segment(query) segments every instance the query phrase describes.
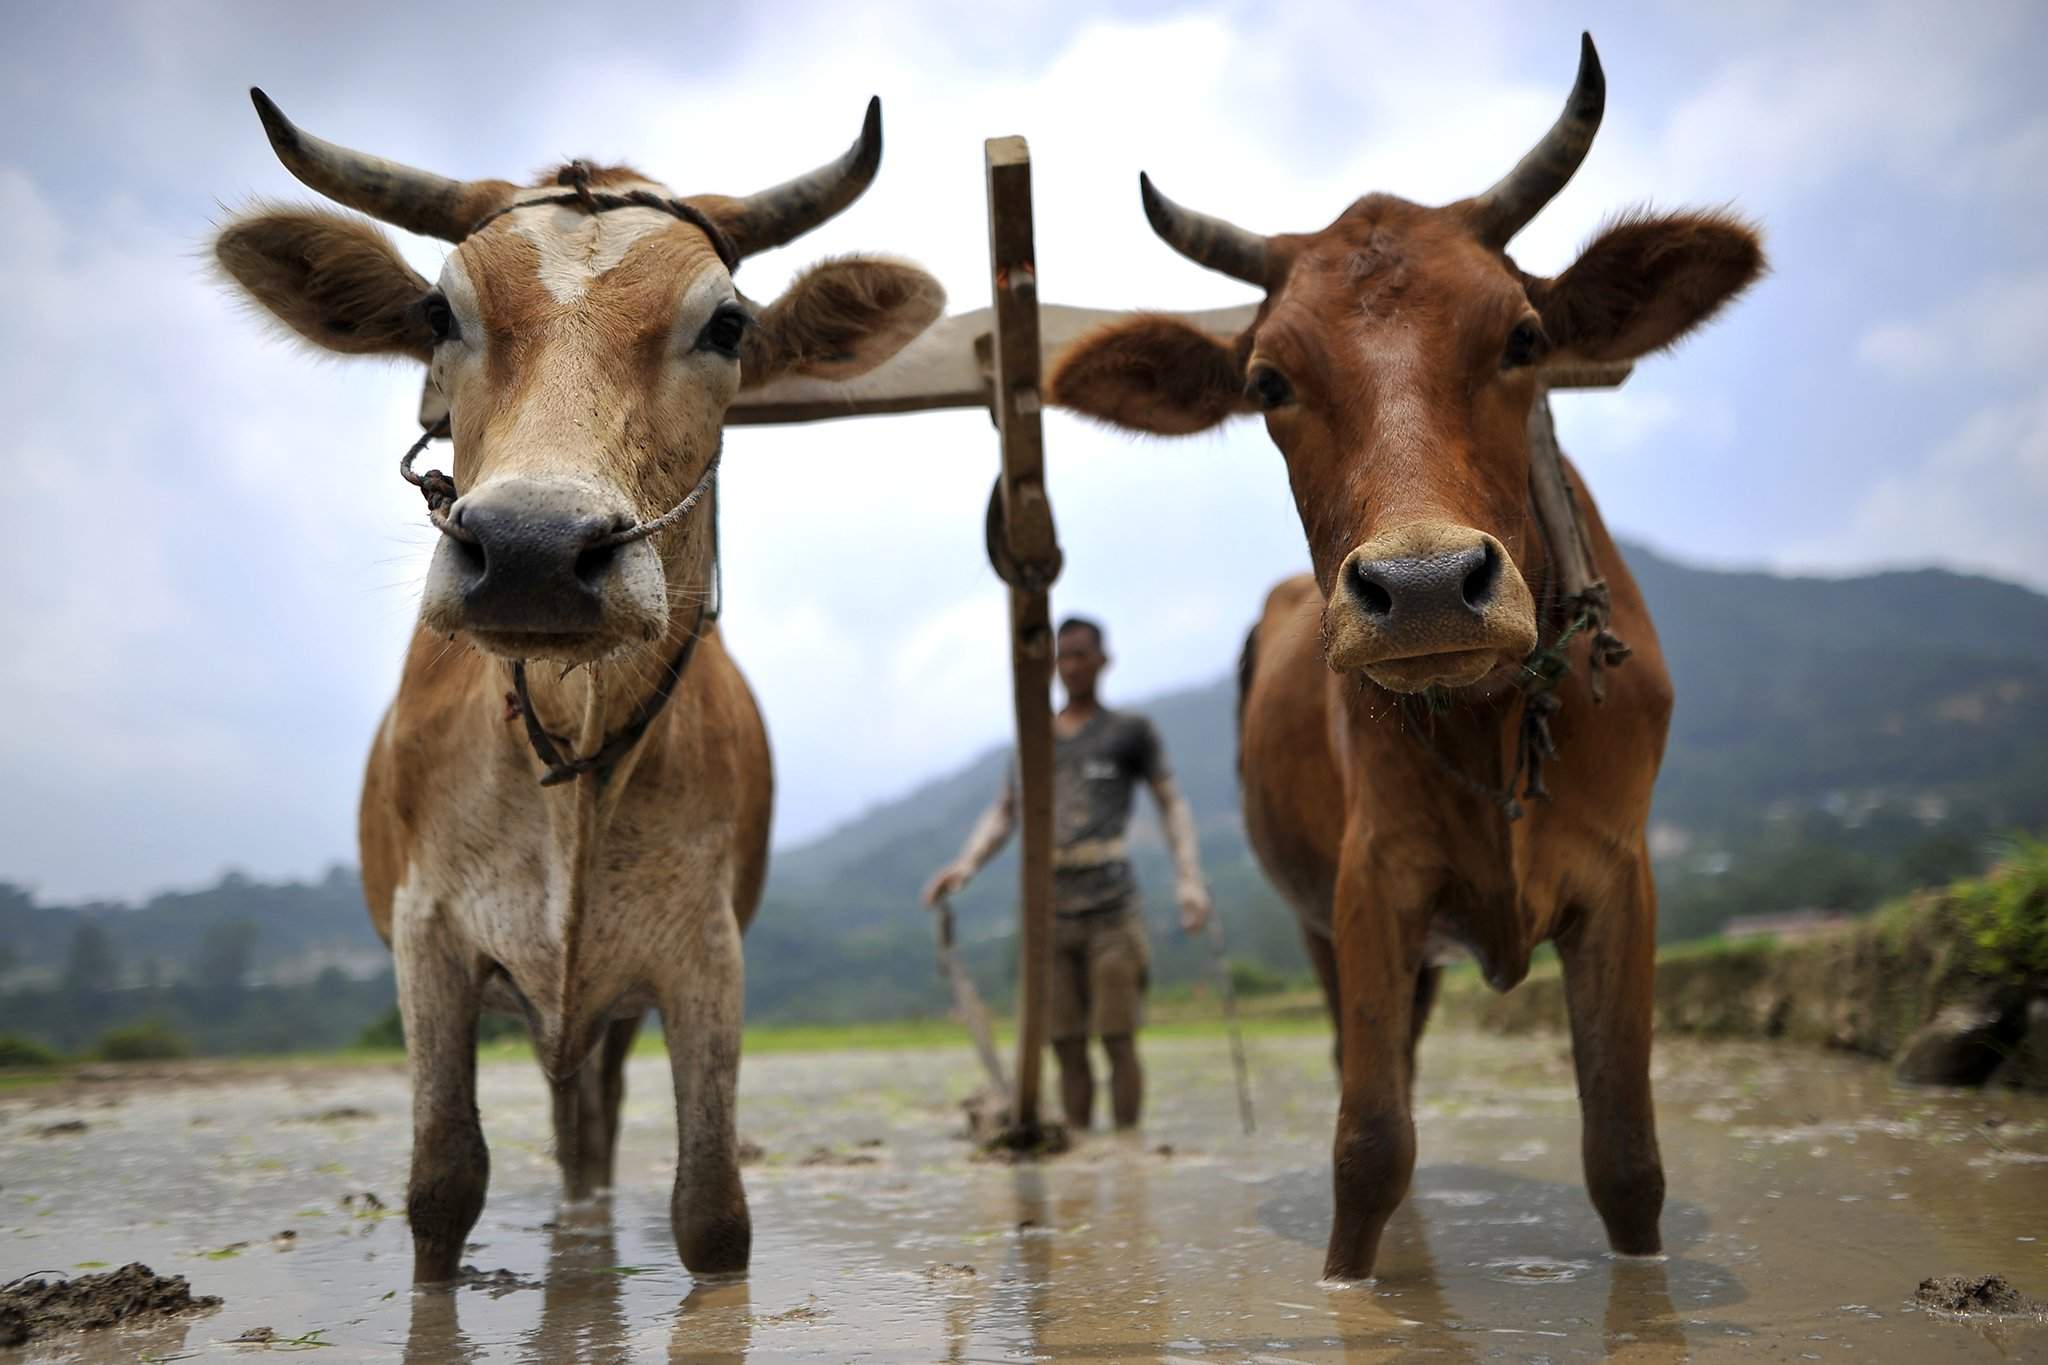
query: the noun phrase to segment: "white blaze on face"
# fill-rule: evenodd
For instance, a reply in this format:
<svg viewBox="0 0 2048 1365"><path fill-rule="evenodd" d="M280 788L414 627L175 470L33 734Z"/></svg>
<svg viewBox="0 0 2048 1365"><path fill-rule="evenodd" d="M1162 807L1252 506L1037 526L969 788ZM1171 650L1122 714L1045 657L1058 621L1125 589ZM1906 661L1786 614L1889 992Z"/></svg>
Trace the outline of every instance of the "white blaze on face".
<svg viewBox="0 0 2048 1365"><path fill-rule="evenodd" d="M638 240L674 225L676 218L662 210L650 208L622 208L592 214L575 205L553 205L513 212L509 219L510 231L536 246L538 278L556 303L572 303L585 296L593 282L620 264ZM643 190L665 195L661 186L638 182L604 188L603 194Z"/></svg>

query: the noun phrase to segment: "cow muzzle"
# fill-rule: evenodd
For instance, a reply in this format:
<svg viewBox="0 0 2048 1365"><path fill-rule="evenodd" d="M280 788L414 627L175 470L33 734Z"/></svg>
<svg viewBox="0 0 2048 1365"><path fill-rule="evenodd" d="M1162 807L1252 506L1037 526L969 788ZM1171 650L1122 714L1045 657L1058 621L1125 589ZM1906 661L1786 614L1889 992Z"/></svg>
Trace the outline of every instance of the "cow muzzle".
<svg viewBox="0 0 2048 1365"><path fill-rule="evenodd" d="M1344 559L1324 613L1323 632L1326 662L1335 672L1362 673L1382 687L1407 694L1435 686L1458 688L1473 685L1502 665L1518 663L1536 646L1534 602L1526 583L1498 539L1474 529L1446 523L1416 523L1386 532L1358 546Z"/></svg>
<svg viewBox="0 0 2048 1365"><path fill-rule="evenodd" d="M442 634L467 633L487 652L509 658L544 658L583 663L619 648L660 638L667 626L666 582L656 550L645 539L621 545L603 543L635 520L630 512L584 485L526 478L507 478L484 485L458 499L447 513L448 530L434 554L423 599L422 624Z"/></svg>

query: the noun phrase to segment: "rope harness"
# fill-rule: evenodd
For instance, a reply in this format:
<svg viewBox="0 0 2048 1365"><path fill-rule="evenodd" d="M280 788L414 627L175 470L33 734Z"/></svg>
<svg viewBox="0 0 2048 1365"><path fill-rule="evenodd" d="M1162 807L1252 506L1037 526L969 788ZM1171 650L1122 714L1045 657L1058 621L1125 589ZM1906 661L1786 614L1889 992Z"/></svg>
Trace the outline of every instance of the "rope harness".
<svg viewBox="0 0 2048 1365"><path fill-rule="evenodd" d="M522 718L530 747L545 769L539 785L550 787L589 774L601 785L657 719L684 676L700 639L717 622L722 604L722 572L716 502L714 498L712 534L713 587L709 599L700 604L693 626L669 661L654 692L637 705L627 723L587 755L563 757L571 741L549 733L539 719L529 693L524 659L512 665L513 688L507 695L508 719ZM694 206L640 189L621 194L591 191L587 162L575 161L558 174L557 183L572 186L569 193L510 204L493 211L471 229L472 234L507 212L542 204L575 205L592 214L633 207L663 210L703 231L729 271L737 266L737 255L725 234ZM415 441L399 462L400 475L423 493L430 522L443 534L463 544L478 546L477 538L448 514L460 495L452 476L438 469L415 474L413 463L434 439L451 435L450 418L444 417ZM589 544L588 550L606 549L646 539L683 521L714 488L722 453L722 442L697 482L679 503L661 516L625 527Z"/></svg>
<svg viewBox="0 0 2048 1365"><path fill-rule="evenodd" d="M1402 698L1402 722L1436 766L1460 785L1496 806L1510 824L1525 814L1524 801L1550 799L1543 768L1558 755L1550 723L1563 706L1557 690L1572 668L1570 645L1578 634L1592 632L1587 665L1590 691L1596 706L1606 699L1605 671L1621 664L1632 651L1610 628L1611 598L1606 582L1594 572L1577 503L1557 449L1545 399L1538 398L1544 404L1540 424L1532 429L1532 480L1538 484L1533 519L1546 544L1553 578L1566 588L1559 604L1564 623L1548 645L1540 643L1521 663L1514 684L1522 696L1514 763L1503 786L1496 788L1464 772L1438 749L1422 723L1449 710L1449 696L1434 688L1421 699L1423 714L1415 714L1415 698ZM1552 525L1554 507L1565 524Z"/></svg>
<svg viewBox="0 0 2048 1365"><path fill-rule="evenodd" d="M1589 664L1594 680L1595 704L1604 699L1604 682L1598 682L1600 671L1623 661L1630 649L1606 628L1605 583L1597 585L1602 601L1596 605L1584 593L1566 602L1568 621L1548 645L1540 645L1522 660L1514 685L1522 695L1522 711L1517 726L1516 758L1505 785L1496 789L1460 769L1436 747L1421 723L1427 716L1442 715L1449 709L1449 696L1435 688L1421 698L1403 697L1403 724L1438 768L1464 788L1497 806L1510 823L1524 815L1523 800L1548 800L1550 795L1544 779L1544 764L1558 756L1550 722L1563 706L1555 691L1572 669L1569 647L1575 636L1591 628L1596 631ZM1413 708L1419 700L1425 716L1415 716Z"/></svg>

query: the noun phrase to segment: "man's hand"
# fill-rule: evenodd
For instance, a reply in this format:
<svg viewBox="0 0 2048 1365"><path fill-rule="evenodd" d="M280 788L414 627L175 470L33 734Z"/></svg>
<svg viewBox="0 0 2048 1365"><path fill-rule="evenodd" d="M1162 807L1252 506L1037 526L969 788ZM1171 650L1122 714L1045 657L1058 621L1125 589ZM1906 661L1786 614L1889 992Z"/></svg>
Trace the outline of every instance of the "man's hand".
<svg viewBox="0 0 2048 1365"><path fill-rule="evenodd" d="M1178 886L1176 894L1180 909L1182 928L1189 937L1198 934L1205 928L1213 911L1213 906L1208 890L1199 881L1184 881Z"/></svg>
<svg viewBox="0 0 2048 1365"><path fill-rule="evenodd" d="M935 874L924 889L922 897L923 903L929 908L936 908L939 902L959 892L968 883L971 873L956 862L947 866Z"/></svg>

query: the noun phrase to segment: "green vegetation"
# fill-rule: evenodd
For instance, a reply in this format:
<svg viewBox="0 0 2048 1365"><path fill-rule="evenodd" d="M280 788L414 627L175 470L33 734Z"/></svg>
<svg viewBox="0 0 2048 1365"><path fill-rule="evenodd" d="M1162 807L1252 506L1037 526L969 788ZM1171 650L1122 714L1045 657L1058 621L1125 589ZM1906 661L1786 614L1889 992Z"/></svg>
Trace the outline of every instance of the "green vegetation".
<svg viewBox="0 0 2048 1365"><path fill-rule="evenodd" d="M1241 998L1276 994L1286 990L1294 983L1290 979L1254 960L1233 957L1228 960L1228 969L1233 991Z"/></svg>
<svg viewBox="0 0 2048 1365"><path fill-rule="evenodd" d="M1941 911L1953 921L1968 951L1969 969L1986 978L2021 980L2048 986L2048 841L2021 835L2012 840L2009 854L1989 876L1955 884L1937 901Z"/></svg>
<svg viewBox="0 0 2048 1365"><path fill-rule="evenodd" d="M33 1039L14 1034L0 1035L0 1068L46 1068L58 1064L62 1058L55 1050Z"/></svg>
<svg viewBox="0 0 2048 1365"><path fill-rule="evenodd" d="M99 1060L118 1062L173 1060L188 1057L194 1052L190 1041L160 1018L149 1018L135 1023L106 1030L93 1045L92 1055Z"/></svg>

